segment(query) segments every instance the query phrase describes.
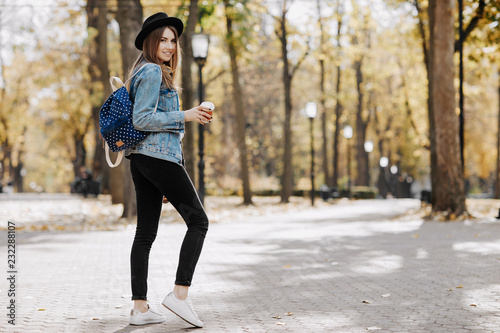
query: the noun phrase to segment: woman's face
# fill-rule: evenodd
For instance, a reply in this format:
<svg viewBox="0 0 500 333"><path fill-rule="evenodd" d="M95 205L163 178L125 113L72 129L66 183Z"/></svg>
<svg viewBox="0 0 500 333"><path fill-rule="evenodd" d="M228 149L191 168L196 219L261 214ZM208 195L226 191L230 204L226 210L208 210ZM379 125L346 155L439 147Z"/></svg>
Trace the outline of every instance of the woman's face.
<svg viewBox="0 0 500 333"><path fill-rule="evenodd" d="M177 42L174 34L170 29L166 28L164 31L162 36L160 42L157 52L157 56L162 62L166 62L170 61L173 55L176 50L176 42Z"/></svg>

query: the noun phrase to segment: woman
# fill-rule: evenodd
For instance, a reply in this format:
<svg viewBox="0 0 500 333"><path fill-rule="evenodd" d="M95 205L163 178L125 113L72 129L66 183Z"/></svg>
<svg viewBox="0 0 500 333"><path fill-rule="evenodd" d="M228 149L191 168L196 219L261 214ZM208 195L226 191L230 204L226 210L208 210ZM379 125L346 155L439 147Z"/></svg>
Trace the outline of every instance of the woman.
<svg viewBox="0 0 500 333"><path fill-rule="evenodd" d="M146 19L135 41L135 46L143 52L136 61L129 75L130 83L129 95L134 104L133 115L133 122L136 129L149 133L145 140L127 151L137 199L137 228L131 252L131 280L134 308L131 312L130 325L140 325L164 322L164 318L148 306L147 299L148 258L152 244L156 237L162 205L163 196L175 207L187 225L187 231L181 248L174 289L165 298L162 304L187 322L197 327L203 326L193 309L188 298L188 291L199 256L201 252L209 221L195 189L183 165L181 142L186 122L194 121L204 125L213 119L207 112L208 108L199 106L186 111L179 111L178 87L175 82L177 76L181 51L178 40L183 30L182 21L165 13L157 13Z"/></svg>

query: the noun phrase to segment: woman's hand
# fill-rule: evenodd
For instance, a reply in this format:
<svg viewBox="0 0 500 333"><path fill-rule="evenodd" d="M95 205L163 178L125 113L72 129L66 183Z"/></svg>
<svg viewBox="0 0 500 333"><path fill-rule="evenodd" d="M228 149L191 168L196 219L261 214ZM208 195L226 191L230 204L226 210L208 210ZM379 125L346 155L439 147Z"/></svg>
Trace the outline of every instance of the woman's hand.
<svg viewBox="0 0 500 333"><path fill-rule="evenodd" d="M185 122L193 121L197 122L202 125L204 125L212 121L212 116L208 113L209 109L206 107L202 106L198 106L191 109L185 111Z"/></svg>

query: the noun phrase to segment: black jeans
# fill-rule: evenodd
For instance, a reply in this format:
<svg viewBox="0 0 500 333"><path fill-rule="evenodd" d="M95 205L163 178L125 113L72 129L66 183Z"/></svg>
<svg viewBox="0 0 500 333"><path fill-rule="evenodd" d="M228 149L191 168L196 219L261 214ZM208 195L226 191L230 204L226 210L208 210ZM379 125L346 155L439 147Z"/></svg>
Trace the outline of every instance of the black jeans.
<svg viewBox="0 0 500 333"><path fill-rule="evenodd" d="M208 228L209 221L195 189L184 167L175 163L139 154L132 154L130 167L137 197L137 228L131 252L131 272L132 300L147 300L147 284L149 255L152 244L156 238L162 206L163 196L167 198L183 218L187 226L187 230L181 248L175 283L177 285L190 286L194 271L200 255Z"/></svg>

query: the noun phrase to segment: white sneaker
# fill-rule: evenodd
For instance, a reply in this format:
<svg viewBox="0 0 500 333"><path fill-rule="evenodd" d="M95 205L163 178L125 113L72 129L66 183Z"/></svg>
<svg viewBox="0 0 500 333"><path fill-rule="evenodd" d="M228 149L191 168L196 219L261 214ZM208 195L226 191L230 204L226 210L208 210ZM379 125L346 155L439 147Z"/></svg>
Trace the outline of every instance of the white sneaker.
<svg viewBox="0 0 500 333"><path fill-rule="evenodd" d="M140 312L134 309L132 309L130 316L130 325L142 325L158 323L165 321L165 318L160 314L150 308L149 308L147 312L143 313Z"/></svg>
<svg viewBox="0 0 500 333"><path fill-rule="evenodd" d="M162 303L165 307L181 318L190 324L196 327L203 327L203 323L198 317L196 313L193 308L189 298L185 300L178 300L171 291L165 298Z"/></svg>

